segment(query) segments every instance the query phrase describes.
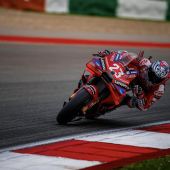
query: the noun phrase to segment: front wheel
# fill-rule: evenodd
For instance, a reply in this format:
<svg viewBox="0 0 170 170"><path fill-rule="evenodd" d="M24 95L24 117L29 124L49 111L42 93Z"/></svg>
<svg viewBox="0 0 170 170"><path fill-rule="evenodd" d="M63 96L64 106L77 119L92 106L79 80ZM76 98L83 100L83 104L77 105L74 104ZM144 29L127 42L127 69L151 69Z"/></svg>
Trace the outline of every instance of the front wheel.
<svg viewBox="0 0 170 170"><path fill-rule="evenodd" d="M88 103L91 99L91 95L84 89L82 87L82 89L78 91L75 95L61 110L57 116L56 119L58 123L64 125L73 120L78 114L81 110L84 105Z"/></svg>

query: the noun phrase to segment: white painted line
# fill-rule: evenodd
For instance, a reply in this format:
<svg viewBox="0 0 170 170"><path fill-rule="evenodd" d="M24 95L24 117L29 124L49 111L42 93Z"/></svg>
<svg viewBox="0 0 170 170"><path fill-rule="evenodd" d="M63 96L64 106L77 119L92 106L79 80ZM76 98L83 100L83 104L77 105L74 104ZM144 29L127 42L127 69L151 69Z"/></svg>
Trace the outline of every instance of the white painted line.
<svg viewBox="0 0 170 170"><path fill-rule="evenodd" d="M44 156L40 155L24 154L9 152L5 152L0 154L0 169L5 170L48 170L72 170L84 168L92 166L101 164L101 162L95 161L89 161L72 159L68 158L56 157Z"/></svg>
<svg viewBox="0 0 170 170"><path fill-rule="evenodd" d="M95 135L105 134L109 134L115 132L116 132L120 133L121 131L134 129L146 127L150 126L163 124L170 123L170 120L166 121L164 121L152 123L144 124L142 125L129 127L123 128L114 129L108 130L99 131L95 132L87 133L79 135L72 135L64 137L59 138L55 138L47 140L36 142L31 143L17 146L13 147L11 147L5 148L0 150L0 154L2 152L13 150L17 150L18 149L31 147L41 145L48 144L52 143L57 142L68 140L80 138L85 137L91 137L89 136L93 137Z"/></svg>
<svg viewBox="0 0 170 170"><path fill-rule="evenodd" d="M120 17L129 18L143 19L158 20L166 20L166 14L168 6L167 1L159 0L155 1L151 0L118 0L118 6L116 10L116 16Z"/></svg>
<svg viewBox="0 0 170 170"><path fill-rule="evenodd" d="M142 130L123 130L125 131L110 133L109 135L108 133L97 135L86 137L76 138L77 140L94 141L107 143L118 144L128 145L142 147L146 147L162 149L166 149L170 148L170 134L164 133L151 132Z"/></svg>
<svg viewBox="0 0 170 170"><path fill-rule="evenodd" d="M68 9L69 5L69 0L46 0L45 3L45 11L51 13L68 13L69 11L69 7Z"/></svg>
<svg viewBox="0 0 170 170"><path fill-rule="evenodd" d="M166 149L170 148L170 134L166 133L160 133L142 130L135 130L138 128L146 127L155 125L159 125L167 123L170 123L170 121L165 121L167 122L163 122L141 125L143 126L137 126L129 128L115 129L113 130L97 132L80 135L76 135L64 138L49 140L44 142L44 141L27 145L16 147L12 149L17 149L21 148L28 147L45 144L53 143L59 141L69 140L71 139L87 141L94 141L107 143L127 145L142 147L154 148L161 149ZM80 160L68 158L48 156L32 154L17 153L9 151L0 152L0 169L7 170L22 170L20 169L29 170L72 170L84 168L102 164L102 162L96 161L92 161Z"/></svg>

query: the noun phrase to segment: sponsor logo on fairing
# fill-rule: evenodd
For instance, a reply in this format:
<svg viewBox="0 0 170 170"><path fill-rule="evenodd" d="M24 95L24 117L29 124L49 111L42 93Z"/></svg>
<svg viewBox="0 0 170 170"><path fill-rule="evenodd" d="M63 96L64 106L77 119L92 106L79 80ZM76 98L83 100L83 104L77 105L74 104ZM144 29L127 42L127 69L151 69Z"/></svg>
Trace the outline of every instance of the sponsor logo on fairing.
<svg viewBox="0 0 170 170"><path fill-rule="evenodd" d="M100 67L100 64L97 59L96 64L96 65Z"/></svg>
<svg viewBox="0 0 170 170"><path fill-rule="evenodd" d="M128 90L129 90L129 87L124 83L120 81L116 80L114 82L115 84L124 88Z"/></svg>
<svg viewBox="0 0 170 170"><path fill-rule="evenodd" d="M104 59L100 59L101 61L101 63L103 70L106 70L106 67Z"/></svg>
<svg viewBox="0 0 170 170"><path fill-rule="evenodd" d="M134 74L138 74L138 71L134 70L129 70L131 71L127 71L126 74L130 75Z"/></svg>

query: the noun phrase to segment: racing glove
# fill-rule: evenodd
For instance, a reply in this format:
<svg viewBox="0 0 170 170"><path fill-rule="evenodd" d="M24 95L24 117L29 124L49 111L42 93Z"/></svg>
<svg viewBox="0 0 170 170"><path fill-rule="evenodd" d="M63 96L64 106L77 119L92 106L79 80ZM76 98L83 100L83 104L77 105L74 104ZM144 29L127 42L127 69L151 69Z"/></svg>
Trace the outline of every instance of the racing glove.
<svg viewBox="0 0 170 170"><path fill-rule="evenodd" d="M135 97L139 98L137 99L142 99L144 96L144 92L141 86L137 85L135 85L132 90L133 93Z"/></svg>
<svg viewBox="0 0 170 170"><path fill-rule="evenodd" d="M144 92L141 86L137 85L135 85L132 90L134 96L129 98L129 100L127 100L127 105L132 108L136 107L137 108L140 110L144 111L146 110L145 108L146 102L144 96Z"/></svg>
<svg viewBox="0 0 170 170"><path fill-rule="evenodd" d="M144 98L142 98L140 99L134 96L132 97L130 97L127 101L127 105L131 108L135 108L135 107L139 109L140 110L144 111L147 110L145 107L146 102Z"/></svg>

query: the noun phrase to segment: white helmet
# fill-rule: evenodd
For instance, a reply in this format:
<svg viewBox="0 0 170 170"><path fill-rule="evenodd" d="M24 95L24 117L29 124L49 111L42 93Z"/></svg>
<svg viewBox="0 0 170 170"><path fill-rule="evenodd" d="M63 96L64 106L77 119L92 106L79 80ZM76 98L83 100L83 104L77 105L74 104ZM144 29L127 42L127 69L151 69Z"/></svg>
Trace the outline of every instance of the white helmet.
<svg viewBox="0 0 170 170"><path fill-rule="evenodd" d="M169 72L169 66L167 62L165 61L159 60L154 62L153 62L150 67L149 70L148 74L149 76L149 80L153 83L157 83L162 82L160 81L164 79L168 76Z"/></svg>

